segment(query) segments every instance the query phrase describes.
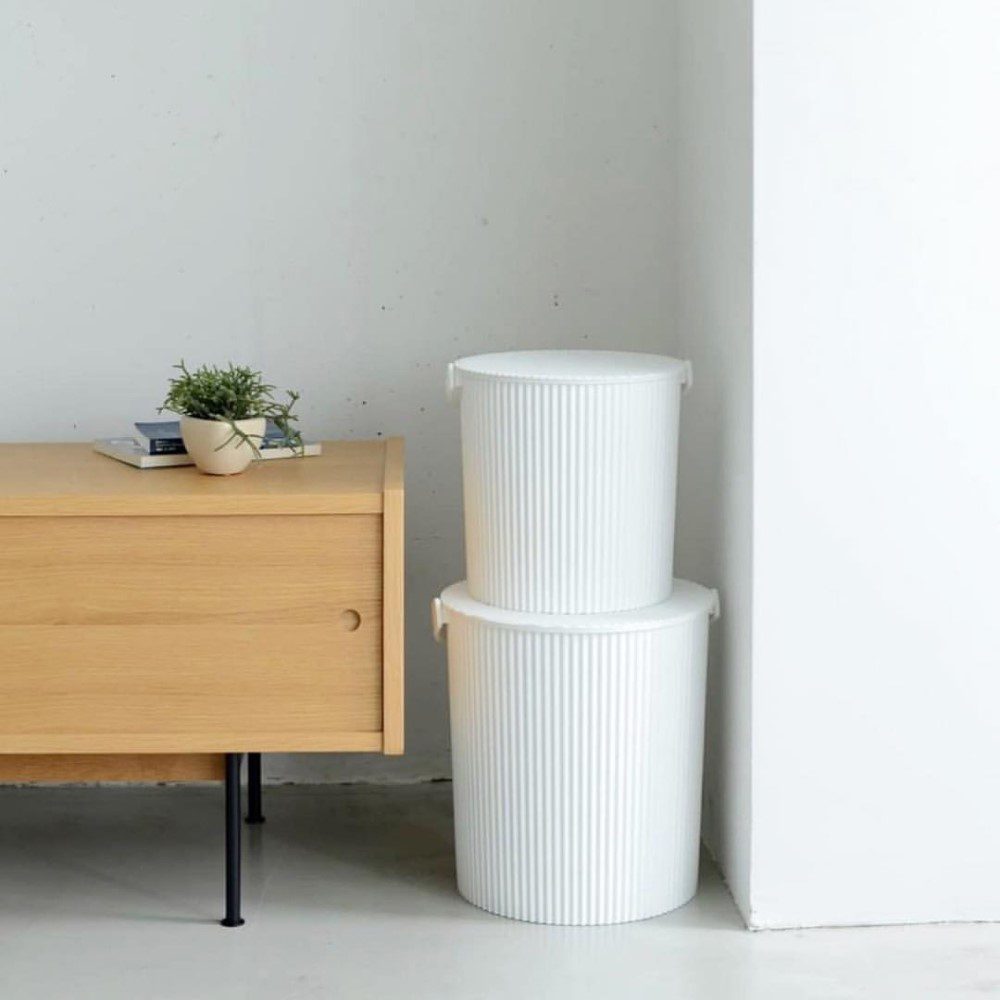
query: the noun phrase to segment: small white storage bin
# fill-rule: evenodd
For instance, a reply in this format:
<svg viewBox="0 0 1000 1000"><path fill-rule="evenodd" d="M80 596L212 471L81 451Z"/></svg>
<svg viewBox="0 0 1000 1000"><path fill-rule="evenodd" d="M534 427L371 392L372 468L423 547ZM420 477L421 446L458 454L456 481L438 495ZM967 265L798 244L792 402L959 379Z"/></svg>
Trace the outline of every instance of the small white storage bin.
<svg viewBox="0 0 1000 1000"><path fill-rule="evenodd" d="M603 351L526 351L463 358L448 367L448 396L460 400L467 574L470 595L484 603L521 611L578 614L624 610L658 603L669 597L672 577L678 429L681 390L692 379L689 363L656 355Z"/></svg>
<svg viewBox="0 0 1000 1000"><path fill-rule="evenodd" d="M493 608L474 601L463 583L450 586L433 605L435 635L447 634L458 889L469 902L496 914L528 921L564 924L606 924L650 917L680 906L695 893L698 869L704 707L708 620L718 612L717 592L676 580L672 598L658 606L614 615L574 616L530 615Z"/></svg>

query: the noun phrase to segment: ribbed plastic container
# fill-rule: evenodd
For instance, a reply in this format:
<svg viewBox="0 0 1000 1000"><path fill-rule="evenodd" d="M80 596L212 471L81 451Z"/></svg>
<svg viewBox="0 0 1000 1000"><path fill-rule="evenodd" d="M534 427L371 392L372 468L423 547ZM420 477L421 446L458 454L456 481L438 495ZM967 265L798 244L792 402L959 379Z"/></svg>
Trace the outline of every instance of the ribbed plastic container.
<svg viewBox="0 0 1000 1000"><path fill-rule="evenodd" d="M609 924L655 916L680 906L694 895L698 871L704 710L708 620L718 612L717 592L677 580L671 599L655 607L614 615L580 616L529 615L492 608L472 600L464 583L449 587L433 605L435 636L447 635L458 890L468 901L493 913L522 920L558 924Z"/></svg>
<svg viewBox="0 0 1000 1000"><path fill-rule="evenodd" d="M448 366L448 395L460 402L468 590L475 599L494 606L530 612L581 614L626 610L658 603L669 597L672 578L679 410L682 387L691 383L690 363L656 355L603 351L531 351L482 355L463 359Z"/></svg>

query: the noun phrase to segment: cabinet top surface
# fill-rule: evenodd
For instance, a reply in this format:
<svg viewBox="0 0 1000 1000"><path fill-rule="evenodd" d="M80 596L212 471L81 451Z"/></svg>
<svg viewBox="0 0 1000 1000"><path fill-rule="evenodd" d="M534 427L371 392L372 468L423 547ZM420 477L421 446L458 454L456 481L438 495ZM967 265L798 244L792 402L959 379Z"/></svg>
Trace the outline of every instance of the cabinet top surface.
<svg viewBox="0 0 1000 1000"><path fill-rule="evenodd" d="M399 437L372 441L325 441L320 456L254 463L246 472L228 478L201 474L192 466L140 470L95 452L90 444L0 444L0 516L94 516L382 513L385 493L403 491L403 442Z"/></svg>

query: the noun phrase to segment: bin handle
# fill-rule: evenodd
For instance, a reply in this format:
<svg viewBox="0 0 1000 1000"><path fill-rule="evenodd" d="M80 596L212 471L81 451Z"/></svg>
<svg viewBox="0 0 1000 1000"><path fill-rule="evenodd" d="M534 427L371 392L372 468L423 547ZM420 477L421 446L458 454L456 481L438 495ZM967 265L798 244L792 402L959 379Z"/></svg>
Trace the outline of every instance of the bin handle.
<svg viewBox="0 0 1000 1000"><path fill-rule="evenodd" d="M445 616L445 610L439 596L432 599L431 612L431 616L433 636L436 642L441 643L443 640L443 634L447 624Z"/></svg>
<svg viewBox="0 0 1000 1000"><path fill-rule="evenodd" d="M683 362L684 368L681 380L682 392L686 394L691 388L693 384L693 367L690 360L686 360Z"/></svg>
<svg viewBox="0 0 1000 1000"><path fill-rule="evenodd" d="M447 400L456 406L460 401L462 388L458 380L458 374L454 363L450 362L447 366L445 388Z"/></svg>
<svg viewBox="0 0 1000 1000"><path fill-rule="evenodd" d="M709 611L709 617L710 621L718 620L721 614L720 597L717 589L711 590L712 599Z"/></svg>

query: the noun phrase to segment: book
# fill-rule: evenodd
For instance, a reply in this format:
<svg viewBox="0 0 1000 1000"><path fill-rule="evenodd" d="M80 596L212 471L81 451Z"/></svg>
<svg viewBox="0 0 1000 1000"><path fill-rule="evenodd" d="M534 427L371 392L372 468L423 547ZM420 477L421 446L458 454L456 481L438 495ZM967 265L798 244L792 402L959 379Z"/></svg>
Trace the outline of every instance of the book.
<svg viewBox="0 0 1000 1000"><path fill-rule="evenodd" d="M182 454L186 451L182 437L180 421L135 422L135 441L150 455ZM272 420L268 420L262 440L254 442L260 451L278 448L287 447L285 434Z"/></svg>
<svg viewBox="0 0 1000 1000"><path fill-rule="evenodd" d="M183 442L179 421L156 421L154 422L136 422L134 426L136 431L134 440L150 455L162 455L184 453L186 449Z"/></svg>
<svg viewBox="0 0 1000 1000"><path fill-rule="evenodd" d="M194 465L193 461L186 452L150 454L146 445L131 437L96 439L93 444L94 451L140 469L161 468ZM260 449L261 460L269 460L302 457L302 452L289 446L272 446ZM321 442L305 442L304 446L304 457L319 456L322 452Z"/></svg>

